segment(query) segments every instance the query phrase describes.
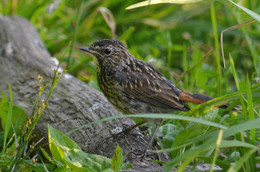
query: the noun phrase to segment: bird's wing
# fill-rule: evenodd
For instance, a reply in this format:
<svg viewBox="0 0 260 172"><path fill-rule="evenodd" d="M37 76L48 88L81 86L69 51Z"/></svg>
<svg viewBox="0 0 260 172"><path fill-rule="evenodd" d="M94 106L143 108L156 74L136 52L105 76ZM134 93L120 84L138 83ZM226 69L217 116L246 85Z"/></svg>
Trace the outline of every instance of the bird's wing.
<svg viewBox="0 0 260 172"><path fill-rule="evenodd" d="M132 72L124 72L118 73L116 77L120 81L120 85L122 85L123 90L128 97L150 104L153 106L155 106L167 109L187 111L189 110L188 106L182 102L179 98L182 90L176 86L170 81L165 78L162 74L150 65L142 61L138 61L134 67L129 65L135 69L128 70Z"/></svg>

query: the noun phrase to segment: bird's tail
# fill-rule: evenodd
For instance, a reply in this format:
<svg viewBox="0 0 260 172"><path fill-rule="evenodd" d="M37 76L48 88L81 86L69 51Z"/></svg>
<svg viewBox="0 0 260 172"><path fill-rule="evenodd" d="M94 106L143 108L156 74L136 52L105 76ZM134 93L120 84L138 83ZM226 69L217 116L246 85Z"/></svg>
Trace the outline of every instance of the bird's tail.
<svg viewBox="0 0 260 172"><path fill-rule="evenodd" d="M180 95L180 98L182 101L189 102L197 104L200 104L213 99L215 98L206 95L198 94L194 94L187 91L183 91ZM227 109L230 104L230 103L226 104L225 104L218 107L218 108ZM239 106L234 106L232 110L233 111L240 111L241 109L241 107Z"/></svg>

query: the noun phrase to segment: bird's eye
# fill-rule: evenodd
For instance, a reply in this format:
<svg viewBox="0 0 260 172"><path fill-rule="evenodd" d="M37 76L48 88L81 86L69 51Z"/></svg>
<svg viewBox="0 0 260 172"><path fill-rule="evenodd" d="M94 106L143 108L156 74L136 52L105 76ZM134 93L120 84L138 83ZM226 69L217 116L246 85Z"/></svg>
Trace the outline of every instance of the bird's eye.
<svg viewBox="0 0 260 172"><path fill-rule="evenodd" d="M106 49L104 50L105 54L109 55L111 52L111 50L110 49Z"/></svg>

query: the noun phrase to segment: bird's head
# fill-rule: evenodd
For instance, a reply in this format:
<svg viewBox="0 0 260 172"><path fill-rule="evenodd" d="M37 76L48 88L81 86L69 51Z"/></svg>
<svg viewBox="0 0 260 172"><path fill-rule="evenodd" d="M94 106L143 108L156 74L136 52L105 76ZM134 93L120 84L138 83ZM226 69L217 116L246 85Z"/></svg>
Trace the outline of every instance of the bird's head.
<svg viewBox="0 0 260 172"><path fill-rule="evenodd" d="M105 39L94 42L90 47L84 47L78 48L82 51L88 54L95 56L98 62L98 67L116 67L119 65L125 64L125 63L133 58L133 57L128 51L125 45L121 42L117 40Z"/></svg>

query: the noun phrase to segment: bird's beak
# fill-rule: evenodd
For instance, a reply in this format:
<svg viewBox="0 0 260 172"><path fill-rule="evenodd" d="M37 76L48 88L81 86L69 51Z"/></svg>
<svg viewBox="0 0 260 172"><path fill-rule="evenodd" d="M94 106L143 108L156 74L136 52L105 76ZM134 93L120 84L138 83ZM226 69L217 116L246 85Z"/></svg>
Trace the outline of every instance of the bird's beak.
<svg viewBox="0 0 260 172"><path fill-rule="evenodd" d="M92 55L97 56L101 54L95 50L94 50L90 47L80 47L79 49L82 51Z"/></svg>

